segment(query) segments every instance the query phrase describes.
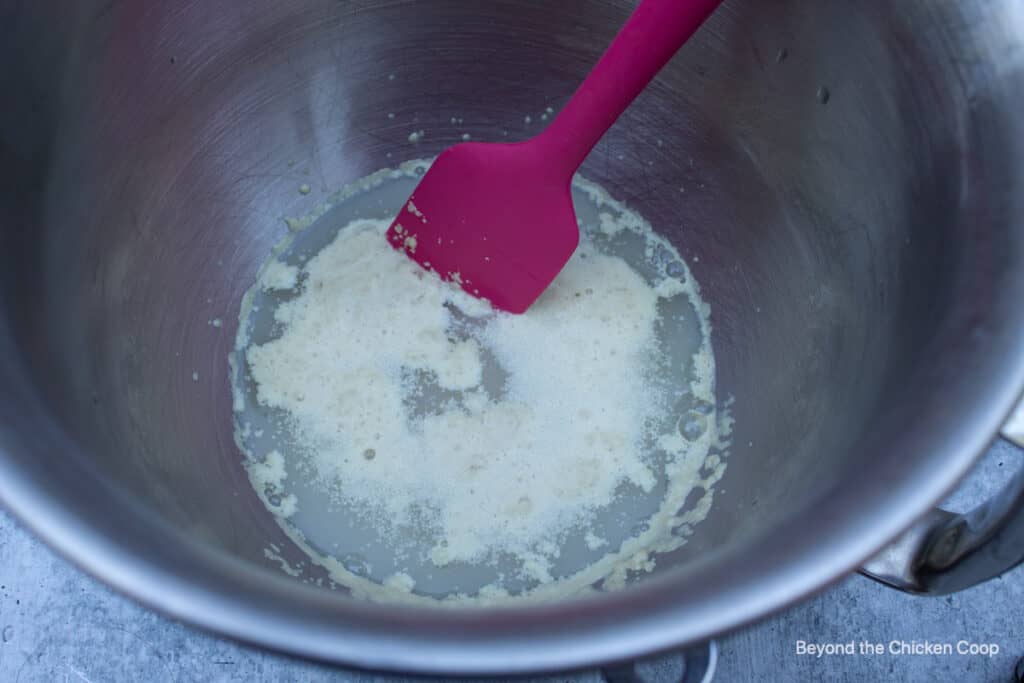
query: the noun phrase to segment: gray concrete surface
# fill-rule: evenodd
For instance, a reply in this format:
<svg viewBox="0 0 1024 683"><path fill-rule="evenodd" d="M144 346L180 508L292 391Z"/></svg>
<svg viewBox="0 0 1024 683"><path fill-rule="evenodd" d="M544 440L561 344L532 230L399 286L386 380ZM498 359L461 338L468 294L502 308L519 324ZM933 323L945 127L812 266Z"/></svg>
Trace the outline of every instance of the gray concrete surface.
<svg viewBox="0 0 1024 683"><path fill-rule="evenodd" d="M1013 680L1014 663L1024 655L1024 567L950 598L920 598L896 593L855 574L812 600L722 639L717 681L940 681L1008 683ZM293 659L243 646L190 628L143 609L75 569L26 532L11 516L0 510L0 683L138 681L223 681L384 682L389 678L342 670ZM948 506L963 510L1002 482L1020 463L1020 454L1004 444L994 447ZM998 645L998 655L892 655L887 650L891 640L955 644L959 641ZM816 643L881 643L886 653L814 657L795 653L798 640ZM673 662L670 657L647 669L651 680L672 680ZM542 680L599 681L597 671Z"/></svg>

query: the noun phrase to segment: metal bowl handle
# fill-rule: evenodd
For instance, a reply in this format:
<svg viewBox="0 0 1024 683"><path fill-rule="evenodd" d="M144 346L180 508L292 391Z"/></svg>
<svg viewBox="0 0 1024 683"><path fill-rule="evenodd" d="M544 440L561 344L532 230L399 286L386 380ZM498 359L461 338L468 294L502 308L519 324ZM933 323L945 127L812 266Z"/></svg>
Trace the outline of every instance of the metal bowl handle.
<svg viewBox="0 0 1024 683"><path fill-rule="evenodd" d="M941 595L956 592L995 577L1024 562L1024 467L995 496L967 513L959 514L940 509L933 510L861 568L862 574L903 591L924 595ZM1003 428L1003 437L1024 449L1024 402Z"/></svg>

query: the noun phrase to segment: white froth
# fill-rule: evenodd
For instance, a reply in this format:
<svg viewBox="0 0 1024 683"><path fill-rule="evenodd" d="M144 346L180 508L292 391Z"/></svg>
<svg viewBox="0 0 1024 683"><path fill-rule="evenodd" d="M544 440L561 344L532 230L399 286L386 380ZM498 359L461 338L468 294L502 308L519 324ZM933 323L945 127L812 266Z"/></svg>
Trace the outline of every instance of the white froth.
<svg viewBox="0 0 1024 683"><path fill-rule="evenodd" d="M269 291L278 290L288 290L292 289L297 285L299 273L299 269L297 267L285 264L275 259L269 262L263 270L259 280L262 288Z"/></svg>
<svg viewBox="0 0 1024 683"><path fill-rule="evenodd" d="M480 316L480 305L386 244L387 221L358 220L340 231L338 237L305 265L306 281L301 295L279 307L276 318L287 325L279 338L246 351L260 404L285 410L293 420L301 441L309 446L320 480L340 483L344 497L378 513L387 524L410 523L413 512L429 510L439 531L431 556L436 564L483 561L499 551L521 557L527 574L550 580L535 546L583 522L592 511L611 503L624 481L650 492L656 480L642 450L646 422L660 410L660 397L645 380L645 360L657 351L654 334L658 294L622 260L583 247L526 316L490 312L475 338L458 338L453 332L452 306L463 315ZM412 415L408 403L421 388L410 373L420 373L443 390L468 393L435 414ZM508 375L504 397L496 401L481 389L484 346Z"/></svg>
<svg viewBox="0 0 1024 683"><path fill-rule="evenodd" d="M705 458L711 445L721 445L722 427L712 415L707 433L695 442L663 428L673 408L664 382L652 381L664 353L656 336L660 301L685 294L695 307L703 341L693 359L692 394L713 403L714 363L708 340L707 310L691 277L657 277L651 284L622 258L604 253L585 237L570 263L525 316L500 313L420 268L383 239L388 221L359 219L350 224L299 269L272 258L257 282L262 290L299 290L273 312L281 336L256 346L248 341L244 306L237 344L262 407L283 410L297 449L286 456L312 466L315 484L370 519L383 535L414 524L427 532L429 560L438 566L492 562L498 553L515 558L518 575L540 585L514 596L498 580L472 595L450 595L446 600L486 603L578 593L603 580L604 588L621 587L630 572L650 571L655 553L675 549L707 513L725 463ZM348 571L338 560L309 546L301 532L283 521L295 512L299 501L285 490L284 458L276 451L247 466L255 489L298 546L358 596L397 601L431 600L413 593L416 583L407 572L392 573L379 585ZM592 552L610 544L600 529L592 528L594 513L611 505L626 487L651 494L659 478L651 458L652 442L667 456L668 490L644 531L612 546L591 565L567 577L552 575L564 539L579 536ZM596 233L610 238L627 229L645 237L649 259L656 246L678 256L638 215L612 202L598 187L577 178L576 184L602 208ZM705 491L690 511L680 512L684 499L697 486ZM487 366L501 368L502 387L486 382ZM371 176L395 177L411 168ZM304 223L327 210L325 203ZM236 388L236 412L242 400Z"/></svg>

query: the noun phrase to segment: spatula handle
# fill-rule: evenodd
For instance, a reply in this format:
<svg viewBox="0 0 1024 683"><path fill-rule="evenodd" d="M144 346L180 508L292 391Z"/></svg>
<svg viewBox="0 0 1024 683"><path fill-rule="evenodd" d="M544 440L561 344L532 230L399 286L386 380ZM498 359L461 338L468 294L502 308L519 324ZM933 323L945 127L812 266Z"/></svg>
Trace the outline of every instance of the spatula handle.
<svg viewBox="0 0 1024 683"><path fill-rule="evenodd" d="M576 170L593 147L613 123L719 4L721 0L643 0L629 19L583 83L557 117L537 139L538 143L549 148L546 156L570 175Z"/></svg>

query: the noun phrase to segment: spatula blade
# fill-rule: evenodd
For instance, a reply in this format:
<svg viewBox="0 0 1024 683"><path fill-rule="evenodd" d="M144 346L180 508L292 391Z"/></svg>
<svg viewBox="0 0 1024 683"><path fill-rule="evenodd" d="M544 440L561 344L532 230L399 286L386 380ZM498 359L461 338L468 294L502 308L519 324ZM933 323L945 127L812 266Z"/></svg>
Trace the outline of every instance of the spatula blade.
<svg viewBox="0 0 1024 683"><path fill-rule="evenodd" d="M571 197L571 175L546 165L540 150L527 143L508 144L463 143L447 149L434 162L387 231L388 241L422 266L459 285L470 294L490 301L494 307L517 314L526 311L563 268L578 244L579 233Z"/></svg>

